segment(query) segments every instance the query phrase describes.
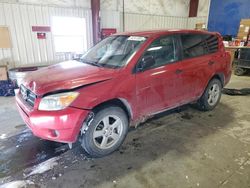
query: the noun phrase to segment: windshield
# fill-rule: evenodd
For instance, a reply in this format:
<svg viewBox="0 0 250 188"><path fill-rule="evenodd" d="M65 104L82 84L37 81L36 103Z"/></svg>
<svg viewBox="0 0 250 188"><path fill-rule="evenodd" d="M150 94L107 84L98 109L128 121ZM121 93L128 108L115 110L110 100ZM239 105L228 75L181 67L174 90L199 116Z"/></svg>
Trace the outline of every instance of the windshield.
<svg viewBox="0 0 250 188"><path fill-rule="evenodd" d="M119 68L125 66L130 58L139 48L145 41L146 39L145 37L133 36L111 36L107 38L106 38L92 48L85 54L80 58L80 61L97 66L112 68Z"/></svg>

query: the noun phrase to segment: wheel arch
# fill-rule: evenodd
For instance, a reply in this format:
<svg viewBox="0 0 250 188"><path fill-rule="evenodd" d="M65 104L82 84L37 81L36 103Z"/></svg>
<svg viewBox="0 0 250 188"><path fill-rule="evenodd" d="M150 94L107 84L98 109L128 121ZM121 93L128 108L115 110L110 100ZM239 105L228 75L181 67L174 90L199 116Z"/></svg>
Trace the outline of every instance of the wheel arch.
<svg viewBox="0 0 250 188"><path fill-rule="evenodd" d="M213 76L209 81L209 82L214 79L216 78L217 79L221 82L222 86L226 85L225 84L225 77L223 73L217 73L213 75Z"/></svg>
<svg viewBox="0 0 250 188"><path fill-rule="evenodd" d="M127 100L123 98L115 98L113 99L109 99L111 100L104 101L95 106L92 110L98 110L106 106L110 106L113 105L121 107L125 112L128 117L129 121L133 118L133 112L131 106Z"/></svg>
<svg viewBox="0 0 250 188"><path fill-rule="evenodd" d="M225 78L223 73L215 73L211 78L207 80L206 84L205 84L201 93L200 94L199 99L205 91L208 86L208 84L209 84L211 80L216 79L218 79L221 83L223 88L225 84Z"/></svg>

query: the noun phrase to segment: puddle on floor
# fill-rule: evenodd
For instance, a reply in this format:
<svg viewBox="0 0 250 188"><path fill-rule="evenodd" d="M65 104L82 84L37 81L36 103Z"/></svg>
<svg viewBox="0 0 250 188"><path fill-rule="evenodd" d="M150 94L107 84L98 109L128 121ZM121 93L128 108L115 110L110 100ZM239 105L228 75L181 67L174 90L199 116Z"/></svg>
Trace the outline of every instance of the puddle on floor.
<svg viewBox="0 0 250 188"><path fill-rule="evenodd" d="M36 165L46 160L60 155L65 152L69 149L67 144L63 144L39 139L33 135L31 131L27 129L17 135L1 140L0 141L0 178L12 175L34 165Z"/></svg>

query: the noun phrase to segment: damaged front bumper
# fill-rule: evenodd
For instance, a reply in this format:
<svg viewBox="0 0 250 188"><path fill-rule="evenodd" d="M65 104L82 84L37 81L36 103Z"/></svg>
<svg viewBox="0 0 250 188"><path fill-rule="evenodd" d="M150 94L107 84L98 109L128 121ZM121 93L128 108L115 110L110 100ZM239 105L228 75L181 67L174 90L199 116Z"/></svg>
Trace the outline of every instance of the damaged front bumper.
<svg viewBox="0 0 250 188"><path fill-rule="evenodd" d="M72 107L68 107L65 109L57 111L40 111L34 108L29 107L18 93L16 96L16 101L19 112L22 118L27 125L32 131L34 135L43 139L48 140L59 142L68 143L72 143L76 141L83 123L83 122L89 113L89 110L85 110Z"/></svg>

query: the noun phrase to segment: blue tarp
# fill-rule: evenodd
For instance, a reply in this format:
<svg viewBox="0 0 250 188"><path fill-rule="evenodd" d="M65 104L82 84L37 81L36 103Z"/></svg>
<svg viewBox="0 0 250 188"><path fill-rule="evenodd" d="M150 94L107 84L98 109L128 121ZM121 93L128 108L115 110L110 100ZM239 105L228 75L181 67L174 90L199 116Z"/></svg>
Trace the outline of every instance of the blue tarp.
<svg viewBox="0 0 250 188"><path fill-rule="evenodd" d="M215 31L220 33L223 35L230 35L237 36L238 31L241 19L245 19L250 18L250 0L211 0L211 1L208 24L208 30L211 31Z"/></svg>

